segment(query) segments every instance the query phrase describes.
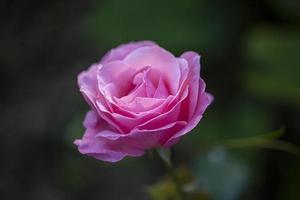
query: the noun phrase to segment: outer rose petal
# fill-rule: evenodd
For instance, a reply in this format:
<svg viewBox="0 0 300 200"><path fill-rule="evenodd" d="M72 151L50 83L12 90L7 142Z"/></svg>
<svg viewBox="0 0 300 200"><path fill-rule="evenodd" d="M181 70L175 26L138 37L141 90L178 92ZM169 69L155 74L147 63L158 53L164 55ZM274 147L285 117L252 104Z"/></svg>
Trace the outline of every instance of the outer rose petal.
<svg viewBox="0 0 300 200"><path fill-rule="evenodd" d="M82 72L78 75L78 79L77 81L81 92L85 99L89 104L91 107L95 108L95 101L98 94L97 83L97 79L95 75L97 72L98 66L97 64L93 64L88 70Z"/></svg>
<svg viewBox="0 0 300 200"><path fill-rule="evenodd" d="M137 42L133 42L126 44L121 45L111 50L107 53L104 56L101 60L100 63L106 63L114 61L119 61L124 59L129 53L138 48L146 46L151 46L156 45L154 42L150 41L141 41Z"/></svg>
<svg viewBox="0 0 300 200"><path fill-rule="evenodd" d="M126 156L142 156L146 149L153 148L160 146L160 140L165 137L168 137L168 135L172 135L180 130L185 127L187 123L180 121L171 123L159 128L139 131L137 130L127 135L122 135L115 132L109 129L109 127L105 126L105 122L98 118L96 112L90 111L86 116L84 124L88 126L84 135L83 138L74 142L78 147L79 151L84 154L97 158L97 159L112 162L116 162L122 159Z"/></svg>
<svg viewBox="0 0 300 200"><path fill-rule="evenodd" d="M84 125L86 129L85 133L82 139L78 139L74 142L78 147L79 151L84 154L94 157L100 160L112 162L116 162L122 159L127 155L134 156L140 156L145 152L137 148L132 147L128 141L123 144L118 148L115 148L116 142L112 142L120 137L120 134L115 132L111 130L107 123L103 120L99 118L97 112L93 111L89 111L86 116L84 121Z"/></svg>
<svg viewBox="0 0 300 200"><path fill-rule="evenodd" d="M190 131L197 126L202 117L204 112L209 105L210 105L213 100L213 96L208 93L205 92L205 84L203 80L201 78L200 83L200 90L199 90L197 106L195 112L193 116L188 122L187 126L183 129L178 132L168 139L164 145L166 147L168 147L174 145L180 138L180 137L184 135Z"/></svg>
<svg viewBox="0 0 300 200"><path fill-rule="evenodd" d="M185 52L181 57L185 59L188 63L189 67L189 93L188 112L187 110L188 115L188 119L191 119L195 111L198 97L199 88L200 68L200 55L194 52Z"/></svg>
<svg viewBox="0 0 300 200"><path fill-rule="evenodd" d="M97 159L109 162L115 162L119 161L125 157L127 155L121 152L117 152L108 150L106 146L105 141L98 140L97 138L84 138L80 140L75 140L74 144L76 144L80 153L85 154L89 156L95 157ZM89 134L87 131L85 134Z"/></svg>

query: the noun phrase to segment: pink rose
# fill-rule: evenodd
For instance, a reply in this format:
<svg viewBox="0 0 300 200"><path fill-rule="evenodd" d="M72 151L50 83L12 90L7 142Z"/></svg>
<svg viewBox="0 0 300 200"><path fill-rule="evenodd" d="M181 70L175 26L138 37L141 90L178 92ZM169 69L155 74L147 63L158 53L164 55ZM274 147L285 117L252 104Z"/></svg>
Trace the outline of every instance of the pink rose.
<svg viewBox="0 0 300 200"><path fill-rule="evenodd" d="M199 122L206 108L212 101L212 96L205 92L205 83L200 77L200 56L194 52L186 52L179 57L175 57L170 53L153 42L149 41L142 41L140 42L134 42L119 46L106 54L99 63L94 64L86 71L81 72L78 77L78 82L81 92L91 108L85 117L84 124L86 130L82 139L79 139L74 142L77 145L80 152L104 161L115 162L120 160L127 156L142 156L145 152L145 150L158 147L168 147L178 142L181 137L193 129Z"/></svg>

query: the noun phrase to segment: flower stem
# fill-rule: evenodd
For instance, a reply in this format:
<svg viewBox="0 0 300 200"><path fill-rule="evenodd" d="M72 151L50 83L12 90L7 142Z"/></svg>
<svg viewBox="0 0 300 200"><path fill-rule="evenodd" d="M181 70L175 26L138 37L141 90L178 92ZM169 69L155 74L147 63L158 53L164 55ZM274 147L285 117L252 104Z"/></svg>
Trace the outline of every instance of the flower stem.
<svg viewBox="0 0 300 200"><path fill-rule="evenodd" d="M182 191L182 186L176 175L173 165L171 161L171 156L170 149L157 149L157 153L159 157L163 163L166 171L167 171L168 175L173 183L175 187L177 195L177 199L180 200L185 200L185 194L183 190Z"/></svg>

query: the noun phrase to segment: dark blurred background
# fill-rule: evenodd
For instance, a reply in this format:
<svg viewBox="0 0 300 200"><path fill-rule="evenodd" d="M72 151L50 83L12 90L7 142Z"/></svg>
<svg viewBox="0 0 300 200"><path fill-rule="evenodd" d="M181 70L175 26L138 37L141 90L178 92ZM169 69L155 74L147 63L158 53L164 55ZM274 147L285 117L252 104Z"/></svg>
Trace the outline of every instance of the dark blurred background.
<svg viewBox="0 0 300 200"><path fill-rule="evenodd" d="M147 186L155 184L164 171L157 161L145 156L141 158L127 158L116 164L110 164L80 155L73 144L73 140L83 134L82 121L88 107L79 93L76 81L78 73L100 59L106 51L119 44L135 40L153 40L176 55L180 55L183 51L192 50L199 52L202 56L202 75L206 81L208 90L216 99L197 128L174 147L174 161L177 166L184 166L195 176L198 189L208 194L213 200L250 199L300 199L300 158L285 152L254 147L246 148L228 149L218 146L204 149L203 147L220 140L233 138L258 137L285 126L285 133L278 139L300 145L300 69L299 65L300 41L300 2L296 0L260 0L246 1L230 0L226 1L176 0L105 0L101 1L33 0L1 0L0 5L0 128L1 132L0 147L0 199L57 200L65 199L116 200L135 200L150 199L145 191Z"/></svg>

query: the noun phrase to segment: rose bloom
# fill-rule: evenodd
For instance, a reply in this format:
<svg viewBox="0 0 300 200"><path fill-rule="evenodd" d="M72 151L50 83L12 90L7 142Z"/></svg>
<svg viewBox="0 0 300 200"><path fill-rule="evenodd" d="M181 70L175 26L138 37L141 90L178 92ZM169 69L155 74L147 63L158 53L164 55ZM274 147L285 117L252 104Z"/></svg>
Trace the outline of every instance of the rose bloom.
<svg viewBox="0 0 300 200"><path fill-rule="evenodd" d="M111 50L103 57L99 63L95 63L86 71L81 72L78 77L78 84L85 99L90 104L91 110L86 114L84 125L86 129L82 139L77 139L74 143L77 145L80 152L104 161L115 162L120 160L127 156L142 156L147 149L162 147L169 147L179 141L181 137L193 129L198 123L202 117L204 112L213 99L211 95L205 92L205 82L200 77L200 56L196 53L191 51L183 53L180 57L176 57L153 42L149 41L141 41L139 42L133 42L119 46Z"/></svg>

